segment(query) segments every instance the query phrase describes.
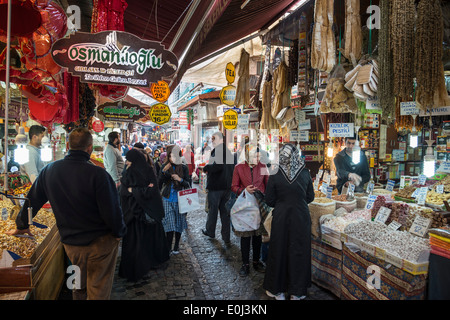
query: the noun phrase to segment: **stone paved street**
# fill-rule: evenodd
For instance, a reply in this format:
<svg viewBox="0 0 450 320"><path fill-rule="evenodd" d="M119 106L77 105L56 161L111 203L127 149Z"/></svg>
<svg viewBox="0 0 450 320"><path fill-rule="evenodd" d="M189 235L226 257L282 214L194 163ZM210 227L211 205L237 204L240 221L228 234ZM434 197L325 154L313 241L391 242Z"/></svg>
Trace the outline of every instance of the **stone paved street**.
<svg viewBox="0 0 450 320"><path fill-rule="evenodd" d="M262 287L264 274L256 272L250 268L250 275L246 277L240 277L239 272L241 265L239 238L232 234L231 238L232 246L228 249L220 238L220 218L217 226L215 239L210 239L204 236L201 232L206 220L206 213L203 209L196 212L187 213L188 229L181 237L180 254L172 255L170 261L162 268L150 271L144 278L136 283L131 283L117 276L117 270L113 287L111 299L116 300L266 300L271 299L265 293ZM309 290L307 300L336 300L334 295L314 285ZM204 206L205 194L200 191L200 204Z"/></svg>

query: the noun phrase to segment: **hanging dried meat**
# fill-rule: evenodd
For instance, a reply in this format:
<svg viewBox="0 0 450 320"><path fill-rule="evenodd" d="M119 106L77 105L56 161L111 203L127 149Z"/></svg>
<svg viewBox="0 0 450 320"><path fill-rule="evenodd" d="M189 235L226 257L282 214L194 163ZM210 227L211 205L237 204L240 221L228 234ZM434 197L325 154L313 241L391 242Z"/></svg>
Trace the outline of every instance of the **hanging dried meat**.
<svg viewBox="0 0 450 320"><path fill-rule="evenodd" d="M391 42L393 51L393 65L394 93L396 96L406 100L411 99L414 89L414 50L415 34L414 30L415 26L415 0L392 0L391 38Z"/></svg>
<svg viewBox="0 0 450 320"><path fill-rule="evenodd" d="M239 64L239 69L238 73L239 77L237 85L236 92L235 105L238 107L243 105L248 106L250 103L250 86L249 65L249 61L250 57L249 53L242 49Z"/></svg>
<svg viewBox="0 0 450 320"><path fill-rule="evenodd" d="M290 96L289 99L289 103L286 105L286 91L288 91L287 80L287 66L283 60L275 70L273 74L272 89L274 98L273 101L271 115L275 119L281 110L286 106L290 104Z"/></svg>
<svg viewBox="0 0 450 320"><path fill-rule="evenodd" d="M336 61L336 48L335 37L332 29L334 12L334 0L318 0L315 2L314 19L314 25L312 38L311 59L311 67L320 71L331 72L335 65Z"/></svg>
<svg viewBox="0 0 450 320"><path fill-rule="evenodd" d="M348 60L352 61L352 56L357 60L361 59L362 53L362 32L360 12L360 0L345 0L345 33L344 37L345 49L343 53Z"/></svg>
<svg viewBox="0 0 450 320"><path fill-rule="evenodd" d="M379 39L378 46L379 54L378 58L379 64L379 73L378 94L379 101L382 111L382 115L384 119L392 118L395 114L395 96L393 90L393 57L391 43L390 17L392 11L391 0L380 0L381 22L381 28L379 34Z"/></svg>
<svg viewBox="0 0 450 320"><path fill-rule="evenodd" d="M449 105L449 99L445 85L444 70L442 59L443 57L443 37L444 35L442 9L439 0L421 0L417 8L416 46L415 55L415 67L417 86L417 92L416 99L418 107L425 111L429 110L436 107Z"/></svg>
<svg viewBox="0 0 450 320"><path fill-rule="evenodd" d="M264 81L262 93L262 113L260 129L267 129L265 130L277 129L277 125L276 120L272 117L271 113L272 99L272 80L269 72L268 74L268 79Z"/></svg>

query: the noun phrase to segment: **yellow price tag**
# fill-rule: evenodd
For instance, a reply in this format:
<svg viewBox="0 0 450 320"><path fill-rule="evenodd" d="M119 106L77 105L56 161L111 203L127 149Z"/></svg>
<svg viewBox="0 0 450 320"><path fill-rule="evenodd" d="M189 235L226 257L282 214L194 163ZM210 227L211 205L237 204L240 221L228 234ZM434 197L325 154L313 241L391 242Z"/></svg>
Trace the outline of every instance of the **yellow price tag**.
<svg viewBox="0 0 450 320"><path fill-rule="evenodd" d="M169 122L172 114L171 113L169 106L166 105L161 103L160 103L153 105L149 112L149 115L151 119L151 121L157 124L161 125L166 123Z"/></svg>

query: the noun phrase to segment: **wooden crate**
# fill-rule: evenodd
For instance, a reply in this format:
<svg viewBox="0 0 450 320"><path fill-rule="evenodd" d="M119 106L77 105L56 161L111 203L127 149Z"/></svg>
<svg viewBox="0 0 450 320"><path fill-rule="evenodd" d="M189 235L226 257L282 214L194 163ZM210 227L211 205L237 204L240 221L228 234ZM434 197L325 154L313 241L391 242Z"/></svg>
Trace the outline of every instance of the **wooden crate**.
<svg viewBox="0 0 450 320"><path fill-rule="evenodd" d="M31 299L40 300L52 300L57 299L65 277L64 250L56 224L42 243L38 246L33 254L30 258L22 258L15 261L12 268L0 268L0 293L6 293L17 292L27 290L31 291Z"/></svg>

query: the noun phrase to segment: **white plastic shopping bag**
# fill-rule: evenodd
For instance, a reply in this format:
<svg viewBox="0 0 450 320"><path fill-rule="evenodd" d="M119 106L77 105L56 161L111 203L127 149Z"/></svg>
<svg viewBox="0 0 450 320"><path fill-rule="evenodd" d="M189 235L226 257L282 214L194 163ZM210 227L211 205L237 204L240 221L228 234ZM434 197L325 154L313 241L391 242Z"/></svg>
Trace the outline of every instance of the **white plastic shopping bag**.
<svg viewBox="0 0 450 320"><path fill-rule="evenodd" d="M257 230L260 226L261 219L260 214L259 206L257 201L255 197L251 194L244 190L238 198L231 209L230 215L233 226L236 231L252 231Z"/></svg>
<svg viewBox="0 0 450 320"><path fill-rule="evenodd" d="M186 213L200 209L199 201L198 192L196 188L193 188L184 190L178 192L178 197L179 213Z"/></svg>

